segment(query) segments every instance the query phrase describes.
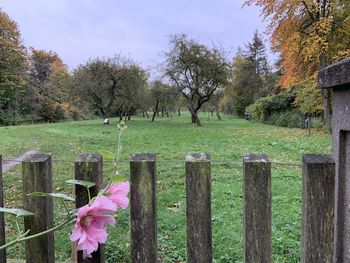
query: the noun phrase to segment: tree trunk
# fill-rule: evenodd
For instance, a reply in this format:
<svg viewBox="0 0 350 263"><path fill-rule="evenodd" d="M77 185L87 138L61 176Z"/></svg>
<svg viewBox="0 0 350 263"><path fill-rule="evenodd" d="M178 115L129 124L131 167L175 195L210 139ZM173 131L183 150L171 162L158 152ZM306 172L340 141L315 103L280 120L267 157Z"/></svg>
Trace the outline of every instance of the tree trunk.
<svg viewBox="0 0 350 263"><path fill-rule="evenodd" d="M197 124L197 126L201 126L200 119L199 121L198 114L198 110L195 110L192 105L189 108L191 115L191 123L193 124Z"/></svg>
<svg viewBox="0 0 350 263"><path fill-rule="evenodd" d="M197 126L201 126L200 120L199 120L197 112L193 113L191 113L192 118L192 122L193 124L197 124Z"/></svg>
<svg viewBox="0 0 350 263"><path fill-rule="evenodd" d="M155 118L156 114L157 116L158 110L158 106L159 102L157 101L155 106L153 116L151 121L153 122Z"/></svg>
<svg viewBox="0 0 350 263"><path fill-rule="evenodd" d="M162 107L161 112L162 115L160 116L164 117L164 107Z"/></svg>
<svg viewBox="0 0 350 263"><path fill-rule="evenodd" d="M149 116L147 111L145 111L145 113L148 120L149 118Z"/></svg>
<svg viewBox="0 0 350 263"><path fill-rule="evenodd" d="M218 108L217 107L215 109L217 118L219 119L217 120L221 120L221 118Z"/></svg>
<svg viewBox="0 0 350 263"><path fill-rule="evenodd" d="M178 110L178 116L181 116L181 107L179 105Z"/></svg>
<svg viewBox="0 0 350 263"><path fill-rule="evenodd" d="M167 110L166 109L165 107L164 109L165 113L167 118L169 118L169 114Z"/></svg>
<svg viewBox="0 0 350 263"><path fill-rule="evenodd" d="M143 118L145 118L145 112L143 111L142 110Z"/></svg>
<svg viewBox="0 0 350 263"><path fill-rule="evenodd" d="M123 105L118 108L118 113L119 121L122 121L123 111Z"/></svg>
<svg viewBox="0 0 350 263"><path fill-rule="evenodd" d="M119 120L122 121L123 119L124 109L125 108L121 107L119 113Z"/></svg>

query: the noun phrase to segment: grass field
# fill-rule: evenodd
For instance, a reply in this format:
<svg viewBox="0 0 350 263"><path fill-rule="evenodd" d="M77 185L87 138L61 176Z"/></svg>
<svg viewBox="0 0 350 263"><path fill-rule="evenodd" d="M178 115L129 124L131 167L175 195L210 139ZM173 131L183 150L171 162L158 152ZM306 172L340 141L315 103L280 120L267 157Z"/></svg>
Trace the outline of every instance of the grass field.
<svg viewBox="0 0 350 263"><path fill-rule="evenodd" d="M158 242L160 262L184 262L186 258L186 217L184 175L184 158L188 152L208 152L212 157L212 203L213 245L215 262L242 262L243 251L242 232L242 164L235 161L241 161L243 153L267 153L272 161L288 163L300 163L302 153L320 153L331 154L331 137L315 130L309 138L305 130L282 128L224 116L222 122L206 114L200 115L203 126L197 127L190 124L188 114L157 120L153 123L146 119L138 117L127 123L128 128L123 136L121 160L129 160L132 153L145 151L157 153L158 207ZM64 180L73 177L73 163L60 162L56 160L75 160L80 153L94 153L101 149L114 151L116 144L116 119L109 126L101 124L101 120L10 127L0 127L0 152L5 160L17 156L31 149L37 149L45 153L53 153L54 190L70 193L72 188L64 184ZM301 167L272 164L273 216L273 262L300 262L301 177ZM110 230L109 241L106 248L108 262L129 262L129 210L118 213L118 226ZM4 175L6 206L12 207L21 205L21 168L18 167ZM57 260L67 260L70 255L69 229L56 233ZM8 250L10 258L23 257L23 247L19 245ZM125 161L120 166L121 173L128 179L130 165ZM111 175L112 167L107 162L104 167L106 179ZM9 239L14 232L9 219L8 230ZM56 217L58 221L61 215L57 212Z"/></svg>

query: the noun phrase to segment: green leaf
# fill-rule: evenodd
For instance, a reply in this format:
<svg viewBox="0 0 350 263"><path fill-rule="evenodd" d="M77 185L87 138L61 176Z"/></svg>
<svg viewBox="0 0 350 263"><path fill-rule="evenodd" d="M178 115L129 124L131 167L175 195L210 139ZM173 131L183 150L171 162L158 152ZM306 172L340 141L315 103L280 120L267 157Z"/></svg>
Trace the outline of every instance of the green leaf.
<svg viewBox="0 0 350 263"><path fill-rule="evenodd" d="M114 160L116 158L116 154L112 152L105 150L99 150L98 153L102 155L104 159Z"/></svg>
<svg viewBox="0 0 350 263"><path fill-rule="evenodd" d="M89 188L96 185L95 184L95 183L87 181L79 180L71 179L64 182L70 184L85 186L83 187Z"/></svg>
<svg viewBox="0 0 350 263"><path fill-rule="evenodd" d="M32 216L35 214L26 210L15 208L6 208L0 207L0 212L14 214L12 215L16 215L16 217Z"/></svg>
<svg viewBox="0 0 350 263"><path fill-rule="evenodd" d="M33 197L49 197L59 199L66 201L75 201L75 199L74 198L63 193L50 193L38 192L34 192L29 194L28 195L28 196Z"/></svg>

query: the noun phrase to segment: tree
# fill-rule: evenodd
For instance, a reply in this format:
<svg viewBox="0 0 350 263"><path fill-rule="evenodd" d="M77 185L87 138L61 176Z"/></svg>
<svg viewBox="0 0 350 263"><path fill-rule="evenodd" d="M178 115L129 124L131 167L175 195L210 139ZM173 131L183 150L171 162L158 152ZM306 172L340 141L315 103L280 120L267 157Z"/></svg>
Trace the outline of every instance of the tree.
<svg viewBox="0 0 350 263"><path fill-rule="evenodd" d="M220 106L220 102L223 96L223 89L219 89L213 94L212 98L208 101L208 105L212 116L215 111L218 120L221 120L221 116L219 110Z"/></svg>
<svg viewBox="0 0 350 263"><path fill-rule="evenodd" d="M147 75L143 69L130 60L118 56L118 57L103 59L98 58L91 60L84 65L80 65L74 72L74 94L81 100L87 100L90 104L101 112L104 118L109 118L112 109L116 104L117 98L119 101L119 106L123 104L121 110L128 109L131 104L136 104L136 98L140 97L136 93L147 84Z"/></svg>
<svg viewBox="0 0 350 263"><path fill-rule="evenodd" d="M147 95L146 91L147 85L148 75L141 67L133 63L126 66L121 72L121 84L122 84L119 88L119 94L116 101L119 108L119 115L121 120L123 114L129 121L131 118L131 114L136 111L137 108L144 110L144 105L143 100L147 101Z"/></svg>
<svg viewBox="0 0 350 263"><path fill-rule="evenodd" d="M246 50L239 48L233 60L229 84L223 94L221 101L221 107L226 108L226 110L232 111L232 107L233 105L233 110L238 116L243 117L247 107L261 97L268 95L272 92L272 88L274 83L274 77L270 70L264 44L256 30L255 32L252 41L246 45Z"/></svg>
<svg viewBox="0 0 350 263"><path fill-rule="evenodd" d="M215 91L221 87L224 87L227 82L228 73L227 64L223 55L222 51L216 48L209 48L190 39L185 34L178 34L180 35L175 35L170 38L170 51L164 54L166 58L165 75L169 78L171 83L177 88L179 93L186 99L191 116L191 120L193 124L201 125L198 116L198 112L203 104L210 100Z"/></svg>
<svg viewBox="0 0 350 263"><path fill-rule="evenodd" d="M315 84L318 71L328 65L340 59L350 55L350 21L349 16L350 12L350 1L346 0L283 0L279 1L267 0L246 0L245 3L249 5L252 4L262 7L262 14L269 19L269 28L271 36L271 41L273 49L281 53L283 73L280 82L283 87L290 87L295 84L311 79ZM324 118L327 125L330 126L330 96L329 92L326 88L323 95Z"/></svg>
<svg viewBox="0 0 350 263"><path fill-rule="evenodd" d="M68 112L69 106L67 105L68 101L68 91L71 79L66 66L58 55L58 54L52 51L38 50L31 47L30 66L30 81L26 88L26 93L30 91L34 93L34 99L28 101L28 103L33 109L39 117L46 121L56 121L65 118L65 111L63 106L63 102L67 102L65 107Z"/></svg>
<svg viewBox="0 0 350 263"><path fill-rule="evenodd" d="M249 69L251 79L251 83L249 88L253 91L253 97L254 101L262 96L266 96L270 88L269 83L271 79L271 75L264 44L262 40L257 31L255 31L252 41L246 45L246 50L244 55L247 60L246 67L248 71Z"/></svg>
<svg viewBox="0 0 350 263"><path fill-rule="evenodd" d="M168 109L173 106L174 106L174 104L177 100L178 94L177 90L174 89L174 87L167 85L163 83L159 80L157 80L152 83L151 88L151 94L153 102L154 107L153 108L154 113L153 114L152 121L153 121L160 110L162 113L162 118L164 115L164 113L169 117Z"/></svg>
<svg viewBox="0 0 350 263"><path fill-rule="evenodd" d="M256 93L258 89L256 79L251 77L255 75L255 69L250 60L249 61L240 48L233 60L232 68L231 77L230 83L225 91L226 95L232 98L234 110L237 115L243 117L246 107L253 103L255 100Z"/></svg>
<svg viewBox="0 0 350 263"><path fill-rule="evenodd" d="M0 110L7 111L16 108L16 97L19 91L21 91L25 84L25 75L27 64L26 50L22 43L20 36L20 33L15 22L4 12L0 9Z"/></svg>

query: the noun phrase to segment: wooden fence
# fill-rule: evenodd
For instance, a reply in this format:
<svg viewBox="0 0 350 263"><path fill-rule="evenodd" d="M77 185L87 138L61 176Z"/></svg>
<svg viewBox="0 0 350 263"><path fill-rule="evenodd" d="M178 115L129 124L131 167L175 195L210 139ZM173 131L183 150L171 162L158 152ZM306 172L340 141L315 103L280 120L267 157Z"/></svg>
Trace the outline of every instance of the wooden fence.
<svg viewBox="0 0 350 263"><path fill-rule="evenodd" d="M304 155L302 159L302 225L301 255L303 263L315 263L332 262L333 246L333 234L335 167L333 160L329 156L321 155ZM267 155L247 154L243 160L243 209L244 263L272 263L271 238L271 225L272 221L271 202L271 164ZM157 208L156 155L149 153L138 153L133 155L130 164L130 176L131 190L130 194L131 232L131 261L137 263L150 263L157 262ZM212 262L211 181L211 162L208 154L196 153L187 155L185 162L187 221L187 263L203 263ZM22 162L24 208L34 213L35 216L25 218L25 229L30 229L30 234L37 233L53 226L53 200L47 197L27 198L28 193L40 191L45 192L52 192L52 159L50 155L44 154L33 154ZM97 154L81 154L75 163L75 179L94 181L96 185L92 190L92 195L96 195L103 184L103 161L101 156ZM31 263L55 263L54 242L54 235L50 234L25 242L26 262ZM102 245L91 259L83 259L81 253L78 253L78 262L89 262L99 263L104 262L104 250ZM77 199L75 207L80 207L87 203L88 198L85 190L77 185L75 189ZM4 215L0 212L0 245L5 243L5 228ZM1 168L2 161L0 155L0 206L3 206L3 190ZM0 263L6 263L6 251L0 251Z"/></svg>

